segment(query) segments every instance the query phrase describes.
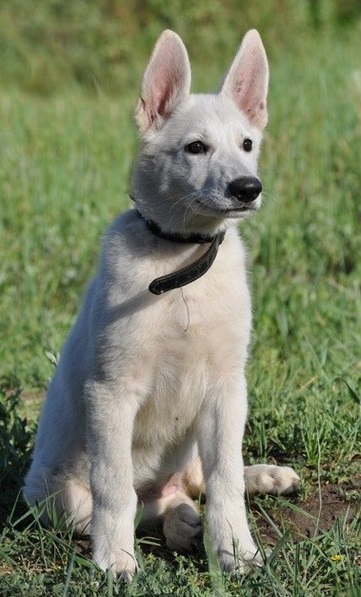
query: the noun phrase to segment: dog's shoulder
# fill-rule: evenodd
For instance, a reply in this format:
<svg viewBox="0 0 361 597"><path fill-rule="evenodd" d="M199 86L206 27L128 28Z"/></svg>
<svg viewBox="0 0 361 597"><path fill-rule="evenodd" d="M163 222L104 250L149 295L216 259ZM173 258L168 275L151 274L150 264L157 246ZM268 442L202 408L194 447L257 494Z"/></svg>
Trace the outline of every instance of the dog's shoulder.
<svg viewBox="0 0 361 597"><path fill-rule="evenodd" d="M103 252L108 259L113 261L121 256L123 256L130 252L133 256L147 254L145 247L143 229L143 224L138 215L136 210L130 209L116 217L107 230L103 239Z"/></svg>
<svg viewBox="0 0 361 597"><path fill-rule="evenodd" d="M144 275L146 271L146 264L153 249L150 234L144 234L144 225L137 214L136 210L132 209L125 212L118 216L111 224L105 233L103 239L102 248L98 272L98 277L102 278L102 283L108 288L114 284L123 286L125 291L128 284L136 284L136 279L140 276Z"/></svg>

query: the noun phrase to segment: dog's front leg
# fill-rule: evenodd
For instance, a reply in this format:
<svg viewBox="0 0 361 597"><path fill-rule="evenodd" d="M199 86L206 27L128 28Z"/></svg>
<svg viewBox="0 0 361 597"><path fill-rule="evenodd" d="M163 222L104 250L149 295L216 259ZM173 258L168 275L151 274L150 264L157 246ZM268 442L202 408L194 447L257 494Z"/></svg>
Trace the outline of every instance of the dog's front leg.
<svg viewBox="0 0 361 597"><path fill-rule="evenodd" d="M93 559L104 570L111 569L115 575L122 576L128 583L132 578L136 569L136 562L134 554L134 521L137 504L137 497L133 487L133 472L131 450L133 425L137 409L137 397L129 394L127 384L118 383L116 388L93 382L88 388L87 394L88 402L88 445L90 460L90 482L93 501L93 509L91 526Z"/></svg>
<svg viewBox="0 0 361 597"><path fill-rule="evenodd" d="M222 568L230 572L242 572L245 563L261 565L262 561L251 536L246 516L244 472L242 453L242 442L247 412L246 382L243 376L236 379L230 375L227 379L220 380L209 390L206 404L199 419L198 437L199 447L206 487L206 518L211 538Z"/></svg>

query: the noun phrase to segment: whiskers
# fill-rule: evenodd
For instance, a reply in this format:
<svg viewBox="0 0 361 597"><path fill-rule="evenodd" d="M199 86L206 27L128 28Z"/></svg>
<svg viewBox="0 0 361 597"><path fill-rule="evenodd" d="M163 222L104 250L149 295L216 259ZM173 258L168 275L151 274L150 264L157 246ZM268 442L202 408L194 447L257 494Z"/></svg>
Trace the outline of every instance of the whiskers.
<svg viewBox="0 0 361 597"><path fill-rule="evenodd" d="M209 191L206 196L207 202L206 204L204 192L195 189L180 196L174 192L162 197L158 197L156 203L151 205L147 202L145 215L156 222L159 226L166 225L168 231L175 232L200 232L199 227L201 227L203 231L207 229L212 231L218 220L222 219L221 211L217 213L217 205L219 202L219 194L217 190Z"/></svg>
<svg viewBox="0 0 361 597"><path fill-rule="evenodd" d="M187 229L189 222L196 211L194 207L199 196L199 192L195 190L178 197L175 195L168 195L167 198L160 199L157 204L157 208L161 207L165 209L167 214L167 224L171 230L181 231L182 230Z"/></svg>
<svg viewBox="0 0 361 597"><path fill-rule="evenodd" d="M272 202L277 202L280 200L276 196L269 193L263 189L262 193L262 197L263 201L266 205Z"/></svg>

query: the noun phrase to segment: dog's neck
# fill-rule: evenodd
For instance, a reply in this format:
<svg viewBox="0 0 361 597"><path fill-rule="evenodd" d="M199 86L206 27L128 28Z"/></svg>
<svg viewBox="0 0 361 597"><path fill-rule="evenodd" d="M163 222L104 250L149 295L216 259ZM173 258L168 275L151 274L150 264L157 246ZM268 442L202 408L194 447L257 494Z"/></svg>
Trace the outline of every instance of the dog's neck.
<svg viewBox="0 0 361 597"><path fill-rule="evenodd" d="M159 237L165 240L178 243L205 244L210 244L209 248L201 257L191 264L173 273L154 279L149 286L149 291L154 294L159 295L171 290L187 285L203 276L210 268L216 258L220 244L224 241L225 231L219 232L213 236L203 235L198 233L182 234L163 231L157 223L146 218L136 209L138 217L143 221L150 232Z"/></svg>
<svg viewBox="0 0 361 597"><path fill-rule="evenodd" d="M150 231L155 235L165 240L171 241L179 243L198 244L212 243L216 237L223 234L224 238L224 232L218 233L214 235L210 235L199 233L189 233L185 234L178 232L169 232L162 229L161 226L152 220L151 220L146 217L137 209L136 210L138 215L145 223L149 231Z"/></svg>

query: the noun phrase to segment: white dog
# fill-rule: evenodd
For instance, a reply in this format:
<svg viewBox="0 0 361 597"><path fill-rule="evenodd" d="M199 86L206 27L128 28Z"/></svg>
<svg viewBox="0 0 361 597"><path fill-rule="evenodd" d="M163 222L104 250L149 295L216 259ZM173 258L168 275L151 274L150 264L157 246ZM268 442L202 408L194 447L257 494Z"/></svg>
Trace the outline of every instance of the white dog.
<svg viewBox="0 0 361 597"><path fill-rule="evenodd" d="M102 569L110 569L130 581L137 567L134 555L134 518L139 505L145 521L161 520L168 547L175 550L188 551L200 529L199 512L191 497L206 489L206 518L215 551L225 571L242 571L245 563L262 563L248 526L245 503L245 486L249 493L288 493L296 490L299 478L291 468L262 465L243 467L241 448L247 412L245 369L251 325L251 302L246 278L245 253L237 232L239 221L260 207L262 186L255 173L264 125L267 121L268 64L261 40L255 29L247 33L218 94L190 95L190 67L187 52L179 36L167 30L159 38L144 75L136 117L142 140L130 191L136 207L117 218L105 236L99 268L86 293L82 309L67 340L50 386L40 421L32 465L25 481L24 496L32 504L52 496L58 514L64 513L77 532L91 531L94 559Z"/></svg>

